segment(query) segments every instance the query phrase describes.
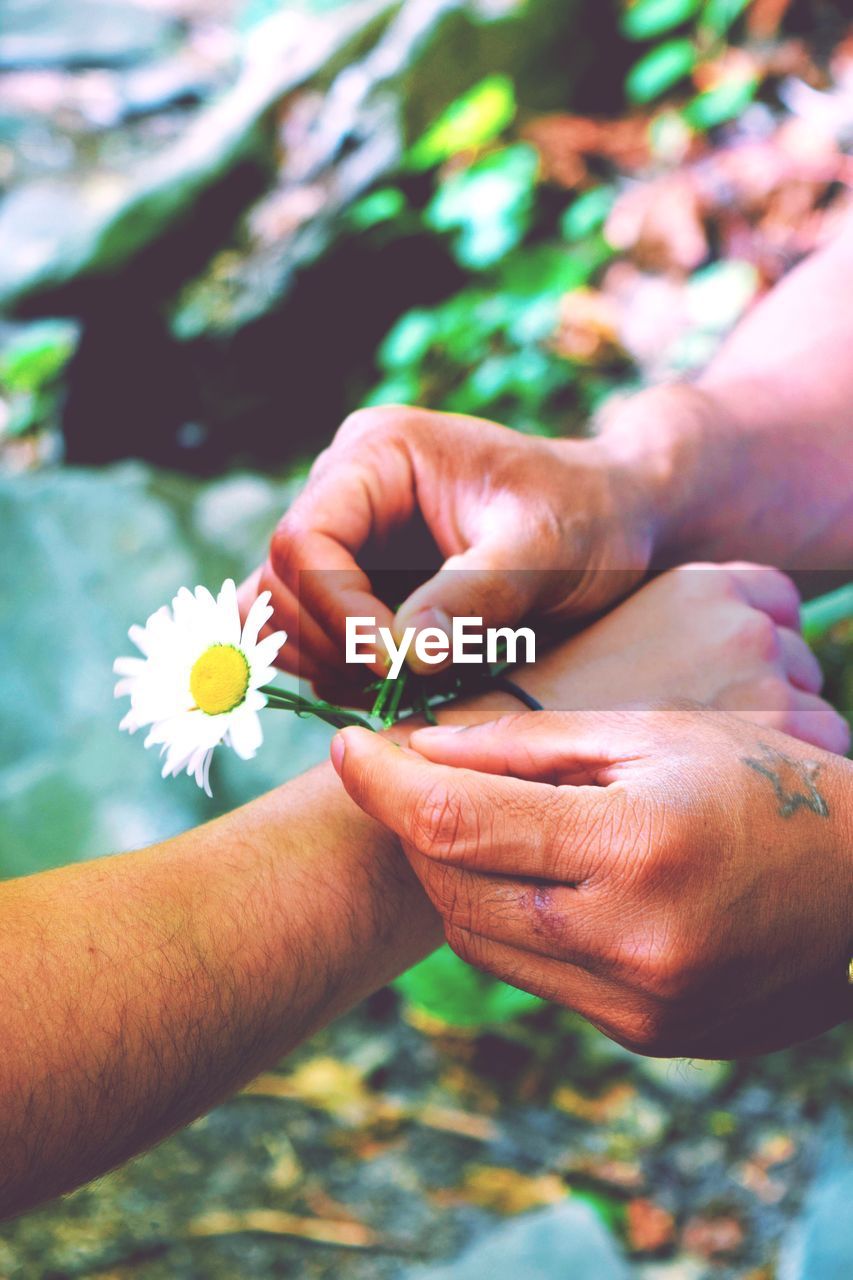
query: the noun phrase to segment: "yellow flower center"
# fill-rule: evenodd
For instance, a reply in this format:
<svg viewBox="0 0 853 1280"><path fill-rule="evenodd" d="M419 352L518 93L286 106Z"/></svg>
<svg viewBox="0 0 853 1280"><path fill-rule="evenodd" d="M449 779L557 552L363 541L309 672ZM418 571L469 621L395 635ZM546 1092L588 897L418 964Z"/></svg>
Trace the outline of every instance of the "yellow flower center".
<svg viewBox="0 0 853 1280"><path fill-rule="evenodd" d="M221 714L232 710L243 702L249 685L250 669L246 658L241 650L232 645L218 644L207 649L196 661L190 673L190 690L197 708L209 715Z"/></svg>

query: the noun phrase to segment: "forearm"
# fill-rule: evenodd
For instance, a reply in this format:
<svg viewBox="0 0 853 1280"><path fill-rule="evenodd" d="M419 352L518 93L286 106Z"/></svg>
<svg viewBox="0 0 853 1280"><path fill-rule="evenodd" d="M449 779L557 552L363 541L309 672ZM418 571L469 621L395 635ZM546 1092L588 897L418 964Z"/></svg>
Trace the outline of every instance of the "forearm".
<svg viewBox="0 0 853 1280"><path fill-rule="evenodd" d="M5 978L0 1004L3 1049L0 1059L0 1143L4 1152L0 1212L14 1213L103 1172L209 1108L314 1030L419 958L438 941L435 920L392 839L351 805L326 765L226 817L163 845L4 884L0 890L0 968Z"/></svg>
<svg viewBox="0 0 853 1280"><path fill-rule="evenodd" d="M693 558L723 559L747 557L791 568L848 569L853 553L853 311L848 303L853 285L853 222L832 243L798 267L745 319L706 371L692 386L680 385L645 392L613 416L611 440L617 457L636 467L643 478L654 527L655 559L661 565Z"/></svg>
<svg viewBox="0 0 853 1280"><path fill-rule="evenodd" d="M0 1150L0 1215L9 1216L104 1172L200 1115L315 1031L413 964L443 940L439 922L393 837L352 803L327 764L222 818L150 849L76 865L0 884ZM516 708L506 695L493 694L444 714L450 720L488 719Z"/></svg>

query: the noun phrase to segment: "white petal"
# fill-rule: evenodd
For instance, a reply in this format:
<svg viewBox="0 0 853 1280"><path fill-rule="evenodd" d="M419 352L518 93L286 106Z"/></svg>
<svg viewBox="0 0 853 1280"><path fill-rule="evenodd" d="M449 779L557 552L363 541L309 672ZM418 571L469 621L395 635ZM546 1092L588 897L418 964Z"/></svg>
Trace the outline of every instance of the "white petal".
<svg viewBox="0 0 853 1280"><path fill-rule="evenodd" d="M258 667L269 667L277 656L287 639L287 633L283 631L277 631L258 643L250 655L250 660L253 670Z"/></svg>
<svg viewBox="0 0 853 1280"><path fill-rule="evenodd" d="M259 711L266 707L268 701L267 696L256 689L250 689L247 693L244 705L253 711Z"/></svg>
<svg viewBox="0 0 853 1280"><path fill-rule="evenodd" d="M273 610L270 604L271 594L268 590L258 596L250 607L242 632L240 644L244 651L248 652L250 648L256 644L260 633L263 627L272 616Z"/></svg>
<svg viewBox="0 0 853 1280"><path fill-rule="evenodd" d="M135 657L118 657L113 664L113 672L118 675L131 676L140 675L145 669L147 664L144 659Z"/></svg>
<svg viewBox="0 0 853 1280"><path fill-rule="evenodd" d="M235 752L240 758L247 760L253 758L263 741L263 737L260 720L256 712L250 709L244 704L239 710L231 714L228 732L228 739Z"/></svg>
<svg viewBox="0 0 853 1280"><path fill-rule="evenodd" d="M222 629L222 642L234 645L239 645L241 628L236 587L233 579L227 579L223 584L219 592L216 603L218 613L219 625Z"/></svg>

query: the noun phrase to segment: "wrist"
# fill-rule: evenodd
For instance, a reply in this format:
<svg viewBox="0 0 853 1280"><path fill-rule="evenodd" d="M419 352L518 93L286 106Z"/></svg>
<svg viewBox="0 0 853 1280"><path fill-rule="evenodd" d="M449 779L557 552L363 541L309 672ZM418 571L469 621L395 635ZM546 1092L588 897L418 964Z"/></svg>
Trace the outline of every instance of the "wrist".
<svg viewBox="0 0 853 1280"><path fill-rule="evenodd" d="M621 477L625 491L621 498L649 546L649 567L661 568L690 558L712 558L730 532L733 505L738 502L739 440L732 416L712 392L688 383L673 383L642 391L606 414L598 440L614 476Z"/></svg>

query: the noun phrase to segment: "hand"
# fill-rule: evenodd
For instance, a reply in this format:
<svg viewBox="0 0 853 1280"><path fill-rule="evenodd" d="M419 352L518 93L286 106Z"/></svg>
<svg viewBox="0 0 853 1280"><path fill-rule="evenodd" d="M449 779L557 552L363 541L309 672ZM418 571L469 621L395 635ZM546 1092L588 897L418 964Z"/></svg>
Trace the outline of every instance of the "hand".
<svg viewBox="0 0 853 1280"><path fill-rule="evenodd" d="M526 714L467 729L424 729L413 734L407 751L363 730L346 729L333 740L333 760L349 794L364 810L397 833L427 893L443 918L448 942L463 959L526 990L575 1009L614 1039L639 1052L670 1056L730 1057L770 1051L827 1029L853 1013L853 989L845 982L853 904L850 831L853 814L853 770L848 762L720 713L684 708L654 711Z"/></svg>
<svg viewBox="0 0 853 1280"><path fill-rule="evenodd" d="M820 665L799 632L799 595L791 579L776 569L744 563L721 565L697 564L683 566L658 576L589 627L514 675L517 681L547 707L555 710L598 709L688 701L723 710L837 753L847 752L851 733L844 718L819 696L823 681Z"/></svg>
<svg viewBox="0 0 853 1280"><path fill-rule="evenodd" d="M407 537L423 525L438 555L433 567L473 572L433 575L409 596L396 615L396 627L438 625L446 630L453 615L480 616L486 625L507 625L533 612L556 619L598 611L626 592L646 571L651 550L651 504L641 466L625 467L605 440L559 441L530 437L478 419L406 408L360 410L344 422L331 446L316 460L305 489L282 520L272 539L268 561L246 585L247 596L270 589L277 627L287 629L290 639L281 656L288 668L323 686L340 684L346 616L375 616L379 625L392 626L393 612L378 599L363 564L380 569L404 548L408 569L425 568L426 553L407 549Z"/></svg>

